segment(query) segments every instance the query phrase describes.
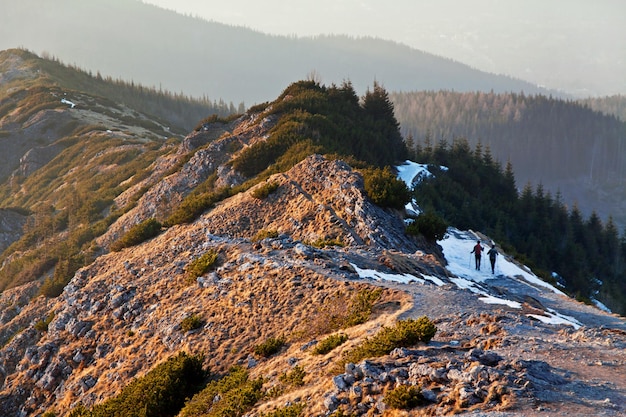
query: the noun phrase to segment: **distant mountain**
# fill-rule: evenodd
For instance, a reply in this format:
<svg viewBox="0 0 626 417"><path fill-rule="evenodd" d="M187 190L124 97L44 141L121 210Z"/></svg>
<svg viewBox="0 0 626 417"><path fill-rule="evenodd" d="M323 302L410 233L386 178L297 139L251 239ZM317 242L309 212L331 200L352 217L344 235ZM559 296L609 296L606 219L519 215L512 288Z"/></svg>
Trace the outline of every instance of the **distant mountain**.
<svg viewBox="0 0 626 417"><path fill-rule="evenodd" d="M363 91L376 80L389 91L438 90L516 92L537 93L546 91L529 83L508 77L481 72L461 63L422 52L397 43L370 38L355 39L342 36L326 36L315 38L297 38L265 35L251 30L184 16L133 0L65 0L52 2L44 0L24 0L17 2L3 2L0 6L0 49L23 47L40 54L46 52L64 62L107 75L198 97L221 98L251 104L268 101L287 84L314 74L327 84L350 80L358 91Z"/></svg>

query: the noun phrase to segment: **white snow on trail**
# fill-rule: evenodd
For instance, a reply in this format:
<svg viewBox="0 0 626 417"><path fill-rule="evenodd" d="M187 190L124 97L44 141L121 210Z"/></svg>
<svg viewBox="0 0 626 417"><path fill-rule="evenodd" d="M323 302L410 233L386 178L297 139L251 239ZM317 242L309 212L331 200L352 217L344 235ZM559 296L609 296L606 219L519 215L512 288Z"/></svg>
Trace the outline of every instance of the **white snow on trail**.
<svg viewBox="0 0 626 417"><path fill-rule="evenodd" d="M419 183L423 178L427 178L433 176L428 170L428 165L424 164L420 164L407 160L401 165L395 167L398 172L398 179L402 180L406 184L409 189L413 188L414 184Z"/></svg>
<svg viewBox="0 0 626 417"><path fill-rule="evenodd" d="M488 280L502 275L523 282L531 286L563 295L565 294L553 286L541 280L526 267L522 267L508 259L502 254L498 255L494 273L492 273L489 259L486 254L492 242L480 242L485 249L482 259L481 270L475 270L474 256L471 252L478 239L472 231L464 232L453 228L449 228L445 238L437 242L442 246L444 255L448 263L446 268L455 276L448 279L460 289L466 289L477 295L479 300L487 304L499 304L508 306L515 309L522 309L522 304L516 301L498 297L489 294L483 285ZM442 286L446 284L443 280L437 277L424 275L419 277L411 274L391 274L369 269L362 269L351 263L359 277L379 281L391 281L405 284L418 283L425 284L427 280L438 286ZM406 161L403 165L397 166L398 178L405 182L410 189L423 178L433 175L427 170L426 165ZM578 329L582 325L575 318L563 315L549 308L544 315L530 314L527 315L548 324L566 324ZM419 208L414 202L407 205L407 212L419 214Z"/></svg>
<svg viewBox="0 0 626 417"><path fill-rule="evenodd" d="M408 284L412 282L417 282L424 283L426 282L422 279L410 274L393 274L385 273L369 269L360 269L356 264L350 263L360 277L367 279L372 279L378 281L388 281L397 282L401 283Z"/></svg>
<svg viewBox="0 0 626 417"><path fill-rule="evenodd" d="M538 286L561 295L565 295L564 293L552 285L540 279L526 268L521 267L501 254L496 257L495 275L491 273L491 267L489 259L486 253L490 247L490 242L485 242L481 241L481 245L485 248L482 258L481 267L481 271L475 269L474 253L470 253L477 241L470 232L463 232L450 227L449 232L443 240L438 241L438 244L442 246L445 258L450 263L446 268L456 275L477 282L483 282L498 275L502 275L510 277L520 277L528 283L536 287Z"/></svg>

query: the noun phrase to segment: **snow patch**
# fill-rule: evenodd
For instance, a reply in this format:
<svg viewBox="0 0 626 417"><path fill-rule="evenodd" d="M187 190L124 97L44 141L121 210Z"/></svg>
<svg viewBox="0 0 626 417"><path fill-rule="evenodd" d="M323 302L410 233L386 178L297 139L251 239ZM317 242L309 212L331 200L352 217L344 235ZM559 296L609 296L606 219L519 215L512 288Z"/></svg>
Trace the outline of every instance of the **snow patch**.
<svg viewBox="0 0 626 417"><path fill-rule="evenodd" d="M413 190L414 186L426 178L432 177L433 175L428 169L428 164L420 164L407 160L403 164L395 167L398 173L398 179L404 182L409 189L409 190ZM410 215L417 216L421 213L421 209L413 198L412 201L406 204L405 207L406 212Z"/></svg>
<svg viewBox="0 0 626 417"><path fill-rule="evenodd" d="M367 269L362 269L355 265L356 264L351 263L351 265L355 270L360 278L371 279L378 281L389 281L402 283L407 284L413 282L417 282L424 283L424 280L413 275L405 273L406 274L393 274L380 272L375 270Z"/></svg>
<svg viewBox="0 0 626 417"><path fill-rule="evenodd" d="M72 107L70 108L74 108L76 105L75 103L68 100L64 98L62 100L61 98L61 103L70 105Z"/></svg>
<svg viewBox="0 0 626 417"><path fill-rule="evenodd" d="M583 326L581 323L573 317L561 314L552 309L548 309L545 314L547 315L528 314L528 316L536 319L544 323L549 324L553 324L557 325L562 324L573 326L576 330Z"/></svg>

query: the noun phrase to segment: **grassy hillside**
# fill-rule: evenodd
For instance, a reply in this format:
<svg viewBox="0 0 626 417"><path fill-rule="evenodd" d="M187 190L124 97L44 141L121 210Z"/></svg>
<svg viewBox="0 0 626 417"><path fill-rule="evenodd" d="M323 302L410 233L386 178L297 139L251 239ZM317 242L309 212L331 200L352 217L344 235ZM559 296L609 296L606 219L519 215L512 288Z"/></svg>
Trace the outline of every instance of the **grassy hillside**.
<svg viewBox="0 0 626 417"><path fill-rule="evenodd" d="M6 180L0 185L0 205L28 215L22 237L1 254L4 264L0 272L0 290L48 276L45 292L58 293L77 268L91 262L99 250L92 241L98 236L141 195L141 189L127 207L115 207L114 198L149 175L149 167L157 158L175 150L182 136L207 117L230 114L235 109L222 103L218 105L133 84L104 78L63 64L53 59L41 58L27 51L14 49L0 52L0 141L2 148L0 176Z"/></svg>
<svg viewBox="0 0 626 417"><path fill-rule="evenodd" d="M91 262L102 251L94 242L113 222L130 209L147 189L141 187L123 208L114 204L115 198L151 175L154 162L160 157L181 152L178 141L139 135L118 137L99 126L79 126L54 143L58 150L44 166L25 176L14 176L0 187L0 204L5 207L13 207L30 214L23 236L2 254L3 266L0 270L0 290L47 276L42 293L52 296L58 294L77 269ZM407 158L405 149L387 92L377 84L360 99L350 84L326 87L311 80L291 84L275 101L251 110L263 113L259 120L277 117L277 124L267 132L267 139L255 143L240 150L233 146L233 158L228 164L254 183L256 177L286 170L312 153L333 153L366 166L382 167L395 164ZM172 207L169 225L192 219L217 201L242 190L246 187L217 189L211 185L216 179L214 174L179 205ZM33 87L44 98L42 106L58 106L58 96L52 96L47 87ZM185 156L180 156L185 162L197 151L193 149ZM95 111L103 103L97 99L91 111ZM33 118L28 109L23 119ZM389 198L379 197L382 205ZM87 97L81 95L82 103L87 103ZM46 60L47 65L58 65Z"/></svg>

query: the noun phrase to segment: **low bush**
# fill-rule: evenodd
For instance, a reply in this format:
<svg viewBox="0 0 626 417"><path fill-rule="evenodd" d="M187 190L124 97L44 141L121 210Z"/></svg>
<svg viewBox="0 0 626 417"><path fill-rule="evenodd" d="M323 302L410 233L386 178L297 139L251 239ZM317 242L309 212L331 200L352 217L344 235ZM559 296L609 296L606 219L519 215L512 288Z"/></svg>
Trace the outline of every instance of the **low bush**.
<svg viewBox="0 0 626 417"><path fill-rule="evenodd" d="M437 328L427 317L423 316L415 320L413 319L398 321L394 327L383 327L376 335L371 338L367 338L364 342L349 351L345 352L338 366L341 370L346 363L357 363L366 358L383 356L389 354L394 348L414 346L419 342L428 343L436 333Z"/></svg>
<svg viewBox="0 0 626 417"><path fill-rule="evenodd" d="M362 170L362 174L364 178L364 187L367 194L374 203L382 207L386 207L398 209L403 209L406 204L411 200L411 194L405 183L397 178L388 166L383 169L378 168Z"/></svg>
<svg viewBox="0 0 626 417"><path fill-rule="evenodd" d="M199 316L195 314L192 314L181 321L180 325L183 332L186 332L200 328L204 325L204 320Z"/></svg>
<svg viewBox="0 0 626 417"><path fill-rule="evenodd" d="M162 225L153 217L133 226L119 239L111 244L110 249L113 251L119 251L125 248L136 245L156 236L160 233Z"/></svg>
<svg viewBox="0 0 626 417"><path fill-rule="evenodd" d="M229 187L223 187L214 191L198 192L193 192L189 194L164 222L165 227L169 227L178 224L190 223L200 216L202 213L211 208L218 202L234 194L236 190Z"/></svg>
<svg viewBox="0 0 626 417"><path fill-rule="evenodd" d="M410 235L423 235L428 241L433 242L443 239L444 236L447 231L448 225L445 220L432 211L428 211L419 215L412 223L407 226L406 233Z"/></svg>
<svg viewBox="0 0 626 417"><path fill-rule="evenodd" d="M281 348L285 345L285 341L284 337L274 338L273 337L268 339L264 342L254 347L254 353L260 356L267 358L279 352Z"/></svg>
<svg viewBox="0 0 626 417"><path fill-rule="evenodd" d="M252 239L252 241L259 241L265 239L274 239L278 237L278 231L274 230L269 230L263 229L258 231Z"/></svg>
<svg viewBox="0 0 626 417"><path fill-rule="evenodd" d="M393 409L397 409L408 410L423 405L427 404L427 402L423 396L420 388L415 386L400 385L386 392L383 400L387 406Z"/></svg>
<svg viewBox="0 0 626 417"><path fill-rule="evenodd" d="M344 334L335 334L329 336L323 340L318 343L313 349L312 353L318 355L322 355L328 353L348 340L348 336Z"/></svg>
<svg viewBox="0 0 626 417"><path fill-rule="evenodd" d="M55 316L54 312L51 312L45 319L39 320L39 321L35 323L34 328L39 331L42 332L46 332L48 329L49 324L53 319Z"/></svg>
<svg viewBox="0 0 626 417"><path fill-rule="evenodd" d="M194 280L198 277L204 274L216 265L219 255L217 251L213 250L210 250L205 253L199 257L193 260L187 265L186 270L187 278L190 280Z"/></svg>
<svg viewBox="0 0 626 417"><path fill-rule="evenodd" d="M203 358L199 356L191 356L183 352L158 365L144 376L136 379L122 389L119 394L96 405L90 410L80 406L71 411L69 417L112 417L116 416L135 417L147 417L176 416L184 405L186 399L197 393L201 389L207 373L202 369Z"/></svg>
<svg viewBox="0 0 626 417"><path fill-rule="evenodd" d="M313 242L310 242L309 245L320 249L329 246L334 246L343 247L346 245L339 239L330 239L320 238Z"/></svg>
<svg viewBox="0 0 626 417"><path fill-rule="evenodd" d="M251 194L254 198L260 199L264 199L274 192L279 188L279 184L277 183L272 182L268 182L254 189Z"/></svg>
<svg viewBox="0 0 626 417"><path fill-rule="evenodd" d="M296 365L291 371L284 373L279 376L279 381L289 385L298 387L304 385L304 377L307 375L303 368L298 365Z"/></svg>
<svg viewBox="0 0 626 417"><path fill-rule="evenodd" d="M192 397L178 415L180 417L194 417L198 416L209 417L238 417L249 411L263 395L262 387L264 379L260 378L254 380L250 380L248 371L244 368L240 366L235 366L229 370L228 374L222 378L211 382L201 391Z"/></svg>

